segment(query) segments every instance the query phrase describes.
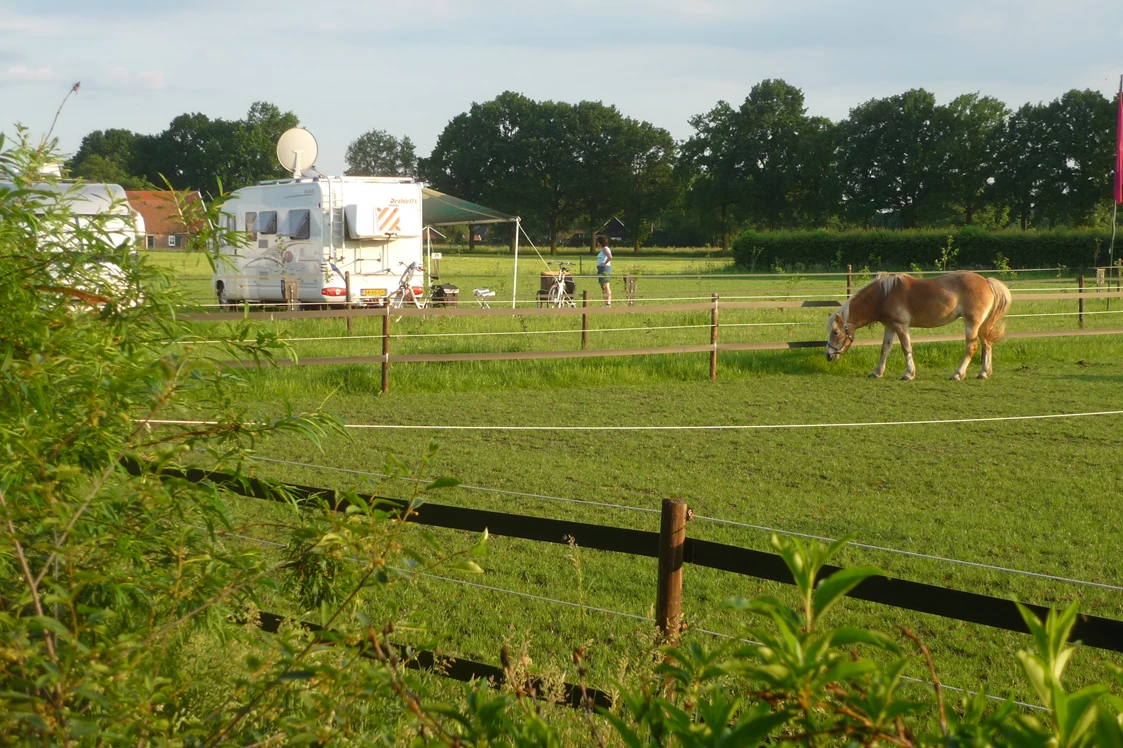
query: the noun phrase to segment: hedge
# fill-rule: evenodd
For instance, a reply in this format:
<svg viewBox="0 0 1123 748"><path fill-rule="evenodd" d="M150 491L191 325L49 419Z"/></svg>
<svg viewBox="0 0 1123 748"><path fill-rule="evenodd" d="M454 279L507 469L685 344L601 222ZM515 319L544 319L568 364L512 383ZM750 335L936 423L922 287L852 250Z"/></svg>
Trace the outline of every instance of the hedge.
<svg viewBox="0 0 1123 748"><path fill-rule="evenodd" d="M736 264L746 269L766 270L779 266L788 271L818 267L835 267L844 269L848 263L856 268L907 270L915 264L926 269L935 269L950 239L954 249L958 250L948 267L984 269L995 268L1001 255L1011 269L1065 266L1071 270L1107 265L1110 231L1099 230L1013 231L987 231L972 226L957 230L914 230L745 232L736 237L732 249ZM1123 253L1123 233L1117 238L1116 259Z"/></svg>

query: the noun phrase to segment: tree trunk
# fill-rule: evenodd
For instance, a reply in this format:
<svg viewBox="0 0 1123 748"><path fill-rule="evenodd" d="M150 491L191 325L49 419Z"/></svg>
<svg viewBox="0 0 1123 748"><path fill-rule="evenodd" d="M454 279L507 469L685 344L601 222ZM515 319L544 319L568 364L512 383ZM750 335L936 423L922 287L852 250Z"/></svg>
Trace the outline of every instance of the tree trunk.
<svg viewBox="0 0 1123 748"><path fill-rule="evenodd" d="M558 236L558 222L556 217L550 219L550 227L549 231L550 241L550 255L557 255Z"/></svg>
<svg viewBox="0 0 1123 748"><path fill-rule="evenodd" d="M721 244L723 252L728 252L729 248L728 208L728 204L723 204L721 207Z"/></svg>
<svg viewBox="0 0 1123 748"><path fill-rule="evenodd" d="M637 253L639 252L641 242L638 236L634 239L634 252Z"/></svg>
<svg viewBox="0 0 1123 748"><path fill-rule="evenodd" d="M596 235L597 237L597 223L596 218L592 211L590 211L590 221L589 225L590 229L589 236L589 240L590 254L597 255Z"/></svg>
<svg viewBox="0 0 1123 748"><path fill-rule="evenodd" d="M516 245L518 233L518 223L509 223L509 249L513 255L516 251Z"/></svg>

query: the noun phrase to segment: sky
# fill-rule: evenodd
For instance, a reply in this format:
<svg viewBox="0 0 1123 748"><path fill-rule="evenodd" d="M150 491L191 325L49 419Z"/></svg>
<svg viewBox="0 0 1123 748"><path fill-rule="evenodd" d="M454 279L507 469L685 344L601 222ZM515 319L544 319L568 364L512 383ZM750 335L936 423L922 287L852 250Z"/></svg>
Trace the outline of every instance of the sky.
<svg viewBox="0 0 1123 748"><path fill-rule="evenodd" d="M428 155L449 119L509 89L537 100L598 100L685 139L693 133L688 120L724 100L736 105L764 78L781 78L804 91L808 113L840 120L857 104L917 88L930 90L941 104L965 92L995 96L1010 106L1051 101L1070 89L1093 89L1112 97L1123 73L1123 3L1119 0L692 0L615 0L585 1L442 0L383 2L379 0L194 0L188 4L153 0L0 0L0 131L10 135L19 121L38 137L46 134L67 91L80 80L80 92L68 100L53 131L65 153L74 153L86 133L112 127L157 134L182 112L200 112L212 118L239 119L259 99L295 113L319 141L318 169L328 174L342 174L347 144L370 128L413 139L419 155Z"/></svg>

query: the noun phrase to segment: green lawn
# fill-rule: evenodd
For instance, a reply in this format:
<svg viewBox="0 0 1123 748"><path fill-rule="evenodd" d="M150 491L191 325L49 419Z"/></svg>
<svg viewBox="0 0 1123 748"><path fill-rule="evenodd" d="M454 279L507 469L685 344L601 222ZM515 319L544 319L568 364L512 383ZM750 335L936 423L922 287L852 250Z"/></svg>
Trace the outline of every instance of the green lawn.
<svg viewBox="0 0 1123 748"><path fill-rule="evenodd" d="M687 528L691 535L765 550L769 533L721 520L831 537L852 534L863 543L1110 584L1123 582L1122 470L1123 417L1103 416L1079 419L785 430L612 431L358 430L327 440L320 451L294 438L277 438L260 445L261 457L379 473L388 453L416 460L433 440L441 445L436 468L473 486L606 504L598 506L462 489L442 489L439 502L655 530L658 515L633 510L658 508L663 497L684 498L700 517ZM820 350L722 354L718 382L709 382L707 355L463 364L394 365L390 395L379 395L379 366L300 367L252 372L242 400L251 413L324 407L351 424L551 426L801 424L945 419L1110 410L1118 408L1123 372L1123 340L1107 337L1007 341L998 345L993 380L947 381L963 351L960 344L917 345L918 380L901 383L902 357L896 349L885 380L869 380L878 350L860 347L830 366ZM432 579L419 579L397 588L396 598L369 600L371 613L386 619L416 610L447 652L495 663L503 643L528 650L537 668L562 673L574 646L590 644L591 684L605 685L646 664L653 626L640 621ZM654 560L495 537L481 578L449 573L460 580L646 617L653 614L656 572ZM848 600L834 619L888 631L907 624L930 645L945 684L1029 698L1029 689L1016 677L1015 653L1027 637ZM1048 605L1079 600L1085 613L1123 617L1120 592L853 548L843 561L876 565L895 576ZM729 595L790 594L778 585L687 566L683 605L694 637L703 629L737 635L741 619L718 608ZM820 339L827 310L723 310L722 323L784 321L783 327L722 328L722 340ZM839 285L839 279L735 279L649 279L652 292L732 293L752 287L771 293L823 292ZM518 334L495 338L397 338L394 352L577 346L576 331L563 336ZM494 319L402 320L395 332L529 331L578 325L577 319ZM595 346L708 342L708 329L601 332ZM363 476L260 462L261 475L306 484L370 488ZM651 327L708 323L709 313L593 317L595 325ZM1108 663L1123 664L1123 658L1087 648L1075 656L1074 682L1106 678ZM340 350L375 352L378 340L298 342L300 356L341 355ZM445 276L510 267L508 258L446 258ZM248 532L269 536L264 524L288 510L247 501L242 504ZM277 324L286 336L343 335L343 320ZM1075 317L1011 318L1009 329L1074 328ZM1016 302L1010 313L1075 311L1076 302ZM672 274L704 261L658 258L636 262ZM380 319L356 323L354 335L376 334ZM1042 288L1065 285L1018 278L1013 287ZM1087 325L1115 326L1115 315L1091 315ZM453 546L472 542L463 533L439 532ZM919 660L910 675L926 676Z"/></svg>

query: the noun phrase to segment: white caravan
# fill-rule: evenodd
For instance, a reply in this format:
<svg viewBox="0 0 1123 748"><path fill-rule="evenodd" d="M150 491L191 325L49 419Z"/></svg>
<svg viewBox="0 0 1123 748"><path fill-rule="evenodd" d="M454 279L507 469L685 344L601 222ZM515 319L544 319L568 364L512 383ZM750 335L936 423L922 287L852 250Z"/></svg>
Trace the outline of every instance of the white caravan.
<svg viewBox="0 0 1123 748"><path fill-rule="evenodd" d="M52 193L58 197L41 196L35 199L45 207L61 199L65 202L76 223L83 227L90 226L93 216L109 216L98 223L102 232L101 238L116 247L124 243L130 244L134 252L144 242L145 226L143 218L139 212L131 208L124 189L119 185L111 184L59 181L54 183L37 183L32 186L34 190ZM64 240L61 249L88 249ZM11 190L16 188L12 182L0 181L0 188Z"/></svg>
<svg viewBox="0 0 1123 748"><path fill-rule="evenodd" d="M142 215L129 205L124 188L115 184L58 181L51 183L35 183L32 189L53 194L36 196L35 202L44 207L36 213L43 214L49 206L61 200L67 207L76 226L83 228L95 227L99 241L114 247L128 246L134 259L138 249L144 243L145 225ZM91 247L80 241L78 234L64 228L58 235L40 239L59 254L59 263L48 268L48 272L56 283L96 296L116 297L131 307L138 305L143 295L138 289L129 290L126 274L119 265L95 253L105 245ZM15 190L14 183L0 181L0 189ZM95 251L88 260L82 254Z"/></svg>
<svg viewBox="0 0 1123 748"><path fill-rule="evenodd" d="M403 277L417 299L424 294L422 240L422 185L411 178L298 176L290 179L269 181L235 191L224 207L226 230L245 232L242 246L222 245L214 277L214 288L220 304L285 301L313 305L337 304L384 305ZM346 296L349 276L350 296Z"/></svg>

